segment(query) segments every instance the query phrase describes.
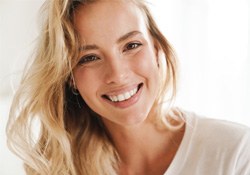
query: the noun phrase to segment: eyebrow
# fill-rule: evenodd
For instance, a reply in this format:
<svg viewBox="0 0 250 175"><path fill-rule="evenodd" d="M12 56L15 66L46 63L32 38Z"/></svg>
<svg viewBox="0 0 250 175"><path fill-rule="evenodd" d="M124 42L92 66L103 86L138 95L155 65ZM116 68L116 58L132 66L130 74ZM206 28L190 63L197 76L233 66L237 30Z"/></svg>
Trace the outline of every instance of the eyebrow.
<svg viewBox="0 0 250 175"><path fill-rule="evenodd" d="M129 32L122 36L117 40L117 43L120 43L125 40L136 35L141 34L141 32L137 31L132 31L130 32ZM80 51L95 50L99 49L99 47L97 45L93 44L91 45L85 45L80 47L79 49Z"/></svg>
<svg viewBox="0 0 250 175"><path fill-rule="evenodd" d="M141 32L137 31L132 31L120 37L117 41L117 43L119 43L125 40L138 34L141 34Z"/></svg>
<svg viewBox="0 0 250 175"><path fill-rule="evenodd" d="M97 50L99 47L97 45L93 44L94 45L85 45L80 47L79 49L80 51L93 50Z"/></svg>

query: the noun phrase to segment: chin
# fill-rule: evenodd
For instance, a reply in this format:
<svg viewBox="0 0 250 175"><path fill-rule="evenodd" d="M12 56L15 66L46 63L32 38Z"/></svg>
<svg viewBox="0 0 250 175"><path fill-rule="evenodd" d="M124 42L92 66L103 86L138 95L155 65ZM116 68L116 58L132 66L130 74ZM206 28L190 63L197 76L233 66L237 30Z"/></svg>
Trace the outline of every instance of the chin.
<svg viewBox="0 0 250 175"><path fill-rule="evenodd" d="M130 116L128 116L124 117L122 122L120 123L124 126L134 126L142 124L147 118L147 114L146 116L145 113L140 113L142 114L137 114Z"/></svg>

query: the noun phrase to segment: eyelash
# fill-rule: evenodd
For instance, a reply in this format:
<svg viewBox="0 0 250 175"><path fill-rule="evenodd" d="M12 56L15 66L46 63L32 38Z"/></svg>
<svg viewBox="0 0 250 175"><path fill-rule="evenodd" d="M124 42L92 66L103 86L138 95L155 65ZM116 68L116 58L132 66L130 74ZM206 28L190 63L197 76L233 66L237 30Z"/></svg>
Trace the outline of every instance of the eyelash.
<svg viewBox="0 0 250 175"><path fill-rule="evenodd" d="M99 60L99 57L95 55L85 55L87 56L83 56L78 63L80 65L86 64L91 62ZM143 44L136 42L132 42L134 43L127 43L129 44L125 45L125 49L122 51L124 52L132 50L137 48L141 46Z"/></svg>
<svg viewBox="0 0 250 175"><path fill-rule="evenodd" d="M87 56L83 56L78 63L80 65L86 64L90 62L92 62L98 60L100 60L98 59L100 58L95 55L85 55Z"/></svg>
<svg viewBox="0 0 250 175"><path fill-rule="evenodd" d="M134 43L129 43L126 45L124 50L122 51L124 52L135 49L141 46L142 44L138 42L132 42ZM130 46L132 46L132 48L127 48Z"/></svg>

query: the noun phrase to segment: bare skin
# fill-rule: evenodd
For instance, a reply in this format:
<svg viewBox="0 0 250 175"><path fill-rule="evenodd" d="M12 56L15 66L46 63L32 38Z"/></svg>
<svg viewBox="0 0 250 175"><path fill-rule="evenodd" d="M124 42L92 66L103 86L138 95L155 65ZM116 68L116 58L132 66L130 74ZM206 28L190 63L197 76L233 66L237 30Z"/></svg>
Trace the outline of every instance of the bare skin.
<svg viewBox="0 0 250 175"><path fill-rule="evenodd" d="M125 128L117 130L114 128L110 132L121 159L119 170L120 175L162 175L168 168L173 160L176 153L181 143L184 133L185 128L184 124L183 127L177 131L161 130L157 129L151 122L147 122L149 123L144 123L135 127L129 128Z"/></svg>
<svg viewBox="0 0 250 175"><path fill-rule="evenodd" d="M124 175L162 175L167 169L171 163L177 151L182 139L184 131L184 126L181 130L173 132L166 129L162 130L157 129L154 123L156 116L154 102L159 91L159 80L160 82L159 68L157 62L158 56L157 49L155 49L154 40L149 33L142 14L138 8L133 4L125 1L118 1L111 0L107 1L99 1L89 5L83 6L79 6L75 15L75 25L80 35L84 48L81 52L81 57L78 65L74 71L74 76L77 88L83 98L90 108L101 116L104 123L110 134L121 159L119 166L119 174ZM125 100L119 98L131 92L135 90L134 94ZM115 97L120 100L111 100Z"/></svg>

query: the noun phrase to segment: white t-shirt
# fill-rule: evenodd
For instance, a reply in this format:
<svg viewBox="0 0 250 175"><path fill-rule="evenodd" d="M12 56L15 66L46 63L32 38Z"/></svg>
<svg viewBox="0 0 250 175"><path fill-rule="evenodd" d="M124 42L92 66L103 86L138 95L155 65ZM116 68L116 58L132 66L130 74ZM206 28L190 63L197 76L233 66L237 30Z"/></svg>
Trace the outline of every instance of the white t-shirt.
<svg viewBox="0 0 250 175"><path fill-rule="evenodd" d="M186 121L186 126L185 133L183 139L174 159L168 169L163 175L250 175L250 129L244 126L230 122L200 117L192 113L183 112L183 114Z"/></svg>

